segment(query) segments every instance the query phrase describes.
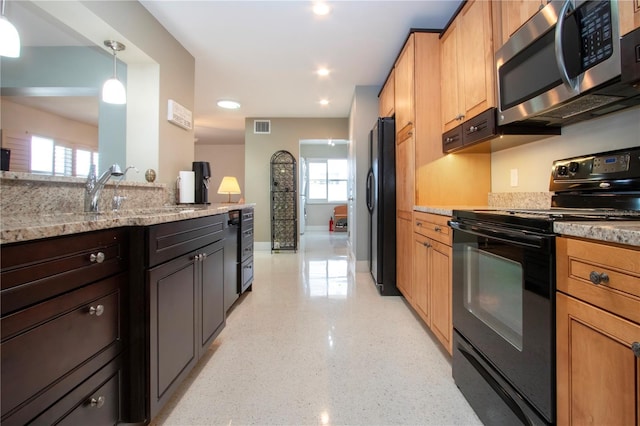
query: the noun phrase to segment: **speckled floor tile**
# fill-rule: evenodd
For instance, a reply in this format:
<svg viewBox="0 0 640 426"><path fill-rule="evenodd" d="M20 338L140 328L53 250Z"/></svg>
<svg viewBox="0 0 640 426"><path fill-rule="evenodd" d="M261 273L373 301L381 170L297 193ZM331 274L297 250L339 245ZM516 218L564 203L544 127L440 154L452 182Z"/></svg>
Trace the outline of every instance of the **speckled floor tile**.
<svg viewBox="0 0 640 426"><path fill-rule="evenodd" d="M455 385L451 375L450 358L412 312L402 297L382 297L378 295L368 273L356 273L347 255L346 234L330 234L326 232L305 232L298 253L255 252L255 273L253 291L243 296L229 312L225 328L177 393L153 421L153 425L481 425L481 423Z"/></svg>

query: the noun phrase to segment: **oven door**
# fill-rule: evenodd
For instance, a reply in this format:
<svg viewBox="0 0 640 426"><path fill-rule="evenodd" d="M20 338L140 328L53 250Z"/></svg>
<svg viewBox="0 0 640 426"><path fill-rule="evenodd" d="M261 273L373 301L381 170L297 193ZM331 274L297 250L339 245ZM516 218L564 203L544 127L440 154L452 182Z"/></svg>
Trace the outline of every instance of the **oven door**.
<svg viewBox="0 0 640 426"><path fill-rule="evenodd" d="M555 241L552 235L496 227L485 223L470 223L450 221L453 230L453 328L463 336L514 389L540 412L550 423L555 416L555 322L554 317L555 265Z"/></svg>

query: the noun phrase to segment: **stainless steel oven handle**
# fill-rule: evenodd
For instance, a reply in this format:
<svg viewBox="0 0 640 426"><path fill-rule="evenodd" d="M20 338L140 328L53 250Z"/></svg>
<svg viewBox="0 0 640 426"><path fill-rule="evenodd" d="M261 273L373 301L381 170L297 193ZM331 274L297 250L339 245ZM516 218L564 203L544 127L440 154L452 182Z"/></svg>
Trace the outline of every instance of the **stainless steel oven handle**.
<svg viewBox="0 0 640 426"><path fill-rule="evenodd" d="M563 54L563 45L562 36L564 29L564 24L567 13L569 13L574 10L572 0L565 0L565 1L558 15L558 20L556 24L555 35L555 54L556 60L561 77L564 84L572 93L577 91L578 87L578 78L571 79L568 74Z"/></svg>
<svg viewBox="0 0 640 426"><path fill-rule="evenodd" d="M510 230L502 228L497 228L478 225L472 225L466 224L451 220L453 221L449 221L449 226L456 230L483 237L490 238L508 243L513 244L536 248L540 248L544 246L544 242L549 239L549 236L534 235L525 231Z"/></svg>

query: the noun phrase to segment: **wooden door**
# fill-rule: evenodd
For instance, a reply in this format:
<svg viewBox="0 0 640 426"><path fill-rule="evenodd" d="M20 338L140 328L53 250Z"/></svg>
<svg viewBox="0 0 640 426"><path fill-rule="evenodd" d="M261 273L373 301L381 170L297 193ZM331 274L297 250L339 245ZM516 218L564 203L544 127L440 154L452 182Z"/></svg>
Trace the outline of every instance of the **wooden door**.
<svg viewBox="0 0 640 426"><path fill-rule="evenodd" d="M396 278L397 282L396 285L408 301L411 303L413 298L413 263L412 259L413 243L413 228L411 219L398 218L397 221L396 237L397 241L396 256Z"/></svg>
<svg viewBox="0 0 640 426"><path fill-rule="evenodd" d="M201 310L200 321L200 355L204 352L224 326L225 322L224 291L224 241L220 241L210 245L199 251L201 254L206 255L201 261L201 267L200 306Z"/></svg>
<svg viewBox="0 0 640 426"><path fill-rule="evenodd" d="M394 115L395 105L395 69L392 69L384 85L379 97L379 117L391 117Z"/></svg>
<svg viewBox="0 0 640 426"><path fill-rule="evenodd" d="M197 361L197 354L195 322L197 312L195 300L197 293L196 267L193 258L194 252L151 269L148 274L149 287L150 331L150 401L151 417L155 416Z"/></svg>
<svg viewBox="0 0 640 426"><path fill-rule="evenodd" d="M462 21L459 30L459 49L458 76L461 80L461 86L462 107L465 120L471 119L491 107L495 106L495 72L493 44L493 35L491 17L491 3L483 0L468 1L458 18Z"/></svg>
<svg viewBox="0 0 640 426"><path fill-rule="evenodd" d="M521 26L546 5L546 1L524 0L503 0L499 2L501 9L502 40L496 40L496 47L500 46L506 42ZM499 23L495 22L497 26Z"/></svg>
<svg viewBox="0 0 640 426"><path fill-rule="evenodd" d="M414 296L413 300L415 308L426 324L431 327L431 320L430 298L429 291L431 279L430 273L429 247L431 247L430 240L426 237L417 233L414 233L413 265L414 269L413 284L414 282Z"/></svg>
<svg viewBox="0 0 640 426"><path fill-rule="evenodd" d="M460 96L459 81L461 77L459 74L458 64L459 60L458 55L458 28L457 21L454 21L443 36L441 40L441 103L442 125L442 131L445 132L461 124L461 119L462 109L460 105Z"/></svg>
<svg viewBox="0 0 640 426"><path fill-rule="evenodd" d="M414 34L411 34L408 39L395 65L395 107L396 131L399 132L405 127L413 124L414 118Z"/></svg>
<svg viewBox="0 0 640 426"><path fill-rule="evenodd" d="M640 325L631 322L561 293L557 293L557 383L558 425L581 425L585 424L600 425L637 425L639 421L640 381L640 360L631 349L631 345L640 341Z"/></svg>
<svg viewBox="0 0 640 426"><path fill-rule="evenodd" d="M450 354L452 353L452 282L451 278L452 262L452 248L446 245L430 239L431 246L429 250L430 280L431 316L431 322L430 326L433 332Z"/></svg>
<svg viewBox="0 0 640 426"><path fill-rule="evenodd" d="M640 0L624 0L618 2L620 24L620 37L635 29L640 27Z"/></svg>

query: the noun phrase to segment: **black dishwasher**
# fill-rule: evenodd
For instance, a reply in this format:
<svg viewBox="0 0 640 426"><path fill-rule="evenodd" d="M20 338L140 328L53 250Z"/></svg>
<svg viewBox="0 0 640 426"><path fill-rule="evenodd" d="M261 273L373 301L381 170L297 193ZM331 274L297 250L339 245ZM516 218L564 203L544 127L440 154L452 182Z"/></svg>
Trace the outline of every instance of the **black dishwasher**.
<svg viewBox="0 0 640 426"><path fill-rule="evenodd" d="M239 297L238 280L238 246L241 215L241 210L232 210L225 214L225 219L224 223L225 229L224 260L224 307L226 313L229 309Z"/></svg>

